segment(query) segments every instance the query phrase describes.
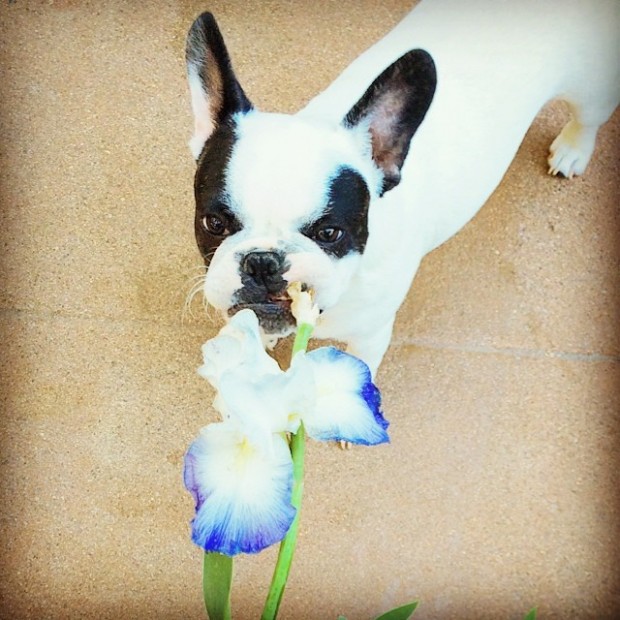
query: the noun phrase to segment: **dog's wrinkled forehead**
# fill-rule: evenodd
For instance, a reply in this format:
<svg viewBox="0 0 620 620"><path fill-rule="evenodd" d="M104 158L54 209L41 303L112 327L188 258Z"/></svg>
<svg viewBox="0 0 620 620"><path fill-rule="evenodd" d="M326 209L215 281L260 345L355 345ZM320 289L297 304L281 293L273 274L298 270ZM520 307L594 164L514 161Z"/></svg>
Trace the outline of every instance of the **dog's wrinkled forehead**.
<svg viewBox="0 0 620 620"><path fill-rule="evenodd" d="M286 115L251 112L236 117L221 135L211 137L220 144L208 144L208 164L203 166L213 188L226 197L229 207L245 227L289 230L298 229L319 217L325 209L335 179L343 169L357 173L356 184L365 183L369 194L376 195L381 182L380 175L360 146L361 137L339 126L332 127Z"/></svg>

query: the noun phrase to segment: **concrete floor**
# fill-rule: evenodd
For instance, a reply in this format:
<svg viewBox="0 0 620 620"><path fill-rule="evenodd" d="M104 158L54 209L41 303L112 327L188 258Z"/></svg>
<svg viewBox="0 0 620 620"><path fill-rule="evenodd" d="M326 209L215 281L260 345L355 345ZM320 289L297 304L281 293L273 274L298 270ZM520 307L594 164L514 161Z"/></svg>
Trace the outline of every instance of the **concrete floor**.
<svg viewBox="0 0 620 620"><path fill-rule="evenodd" d="M184 32L206 3L196 0L143 1L19 0L0 3L0 298L1 378L0 617L4 619L201 619L201 551L191 545L187 531L194 507L181 482L182 454L200 427L213 418L210 387L196 375L201 343L218 331L197 300L184 312L185 300L201 264L193 239L192 159L186 146L192 126L183 66ZM418 619L516 619L536 605L541 619L620 618L620 328L619 112L603 130L587 176L571 181L546 176L546 149L567 118L563 106L552 103L536 119L502 185L474 221L426 259L398 319L394 341L379 376L392 445L344 452L330 445L311 444L299 549L280 615L284 619L368 619L391 606L419 598ZM408 10L406 0L213 1L208 4L220 20L239 76L250 97L262 109L294 112ZM233 603L237 619L258 618L276 551L271 551L237 561Z"/></svg>

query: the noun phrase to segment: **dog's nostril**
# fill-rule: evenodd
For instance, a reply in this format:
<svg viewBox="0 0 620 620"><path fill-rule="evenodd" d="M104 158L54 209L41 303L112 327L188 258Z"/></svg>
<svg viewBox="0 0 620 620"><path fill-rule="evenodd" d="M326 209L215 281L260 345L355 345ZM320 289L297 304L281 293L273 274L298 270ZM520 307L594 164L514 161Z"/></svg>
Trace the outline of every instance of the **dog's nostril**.
<svg viewBox="0 0 620 620"><path fill-rule="evenodd" d="M246 255L243 260L241 266L243 271L250 276L255 277L273 276L277 274L281 271L283 265L283 261L282 257L279 253L266 251L252 252Z"/></svg>

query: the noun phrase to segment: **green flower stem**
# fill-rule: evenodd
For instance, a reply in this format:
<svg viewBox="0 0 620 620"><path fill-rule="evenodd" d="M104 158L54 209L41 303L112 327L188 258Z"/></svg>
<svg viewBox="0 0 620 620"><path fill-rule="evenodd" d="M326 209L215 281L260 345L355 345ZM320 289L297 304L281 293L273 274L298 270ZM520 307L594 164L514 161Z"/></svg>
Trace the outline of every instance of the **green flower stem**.
<svg viewBox="0 0 620 620"><path fill-rule="evenodd" d="M314 326L307 323L303 323L298 327L293 345L292 352L293 357L297 353L302 351L306 351L310 337L311 337L314 327Z"/></svg>
<svg viewBox="0 0 620 620"><path fill-rule="evenodd" d="M299 526L299 520L303 487L303 479L305 444L305 431L302 422L298 430L291 438L290 445L293 464L293 485L291 503L296 509L296 515L290 528L280 545L279 553L269 591L262 614L261 620L275 620L279 609L290 570L296 545ZM292 351L293 356L301 351L305 351L313 330L313 326L304 322L298 327Z"/></svg>
<svg viewBox="0 0 620 620"><path fill-rule="evenodd" d="M297 432L291 439L291 450L293 461L293 473L294 479L291 503L297 510L295 517L286 535L281 543L278 556L269 591L260 620L275 620L279 609L290 570L296 545L299 526L299 519L301 502L303 490L303 468L305 445L305 433L302 424Z"/></svg>

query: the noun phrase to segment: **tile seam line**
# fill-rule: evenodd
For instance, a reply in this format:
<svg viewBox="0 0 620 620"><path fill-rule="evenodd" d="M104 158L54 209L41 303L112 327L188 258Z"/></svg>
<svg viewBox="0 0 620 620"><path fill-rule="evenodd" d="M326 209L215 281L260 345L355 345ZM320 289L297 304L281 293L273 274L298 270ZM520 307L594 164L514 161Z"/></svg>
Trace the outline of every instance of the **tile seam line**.
<svg viewBox="0 0 620 620"><path fill-rule="evenodd" d="M423 349L467 353L500 355L519 358L548 359L559 359L564 361L597 363L597 362L620 363L620 355L610 355L598 353L579 353L560 351L549 351L512 347L494 347L469 343L461 345L422 339L406 339L390 343L392 347L411 346ZM181 322L175 323L153 319L117 319L109 317L80 316L62 313L50 312L32 312L28 310L0 308L0 316L25 316L37 319L73 320L83 322L118 324L145 324L149 323L166 328L177 328L202 329L204 326Z"/></svg>
<svg viewBox="0 0 620 620"><path fill-rule="evenodd" d="M420 339L409 339L399 342L393 342L391 346L412 346L424 349L443 351L449 351L465 353L501 355L510 357L540 359L558 359L563 361L596 363L601 362L620 363L620 356L597 353L581 353L561 351L550 351L513 347L494 347L486 345L466 344L448 344L443 342Z"/></svg>
<svg viewBox="0 0 620 620"><path fill-rule="evenodd" d="M178 322L172 322L154 318L133 318L121 319L112 317L98 316L83 316L66 313L52 312L35 312L28 310L20 309L2 308L0 311L0 318L5 317L28 317L34 319L61 320L98 323L117 324L149 324L170 328L194 328L203 328L202 325L186 323L180 318Z"/></svg>

